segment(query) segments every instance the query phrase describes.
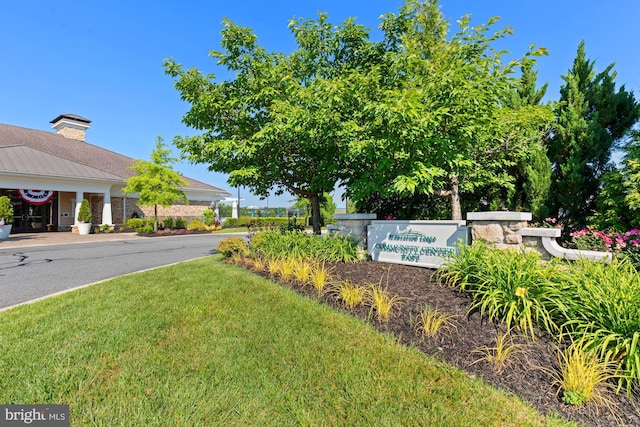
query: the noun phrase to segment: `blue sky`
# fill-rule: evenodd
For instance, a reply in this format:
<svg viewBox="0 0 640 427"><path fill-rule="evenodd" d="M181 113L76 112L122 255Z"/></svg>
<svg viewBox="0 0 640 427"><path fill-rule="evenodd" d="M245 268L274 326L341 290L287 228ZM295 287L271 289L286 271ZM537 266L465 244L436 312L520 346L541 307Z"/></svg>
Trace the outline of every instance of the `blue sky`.
<svg viewBox="0 0 640 427"><path fill-rule="evenodd" d="M184 126L180 120L189 107L180 100L171 79L163 73L162 59L171 57L180 63L214 73L220 78L228 77L208 55L208 51L219 48L221 21L225 17L254 30L261 45L272 51L289 52L296 47L286 24L293 17L316 17L318 11L327 11L331 21L337 23L350 16L371 29L377 28L380 14L397 11L402 1L351 0L217 1L193 0L171 1L156 0L66 1L27 0L3 3L0 20L0 123L49 131L51 120L61 113L75 113L93 121L86 138L89 142L134 158L148 159L159 135L169 144L175 135L192 135L194 131ZM612 0L606 3L593 0L441 0L442 10L455 28L455 20L465 14L472 14L472 24L484 23L490 16L501 16L497 29L509 24L516 32L499 45L519 58L532 43L548 48L550 56L538 60L539 83L549 82L547 100L558 99L562 75L570 68L579 42L584 39L588 56L596 62L597 71L615 61L618 86L624 84L640 99L640 46L637 29L640 6L638 0ZM207 171L206 166L180 163L174 167L185 175L236 193L226 182L226 176ZM241 189L242 204L264 206L268 203ZM269 197L268 206L288 206L292 196Z"/></svg>

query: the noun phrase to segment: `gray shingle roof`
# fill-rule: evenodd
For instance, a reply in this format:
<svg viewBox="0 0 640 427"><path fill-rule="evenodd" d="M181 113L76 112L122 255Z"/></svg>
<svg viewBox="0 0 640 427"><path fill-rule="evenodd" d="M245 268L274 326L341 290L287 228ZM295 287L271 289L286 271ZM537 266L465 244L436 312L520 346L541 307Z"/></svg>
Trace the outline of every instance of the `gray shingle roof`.
<svg viewBox="0 0 640 427"><path fill-rule="evenodd" d="M122 155L86 142L72 139L54 133L8 125L0 123L0 155L8 157L0 162L0 172L17 172L18 168L26 173L30 171L50 171L52 176L71 176L77 178L116 180L124 180L134 175L134 171L128 168L134 164L134 159ZM219 188L187 177L183 177L189 184L189 189L228 193ZM44 169L37 169L36 162Z"/></svg>
<svg viewBox="0 0 640 427"><path fill-rule="evenodd" d="M19 174L24 174L47 177L56 177L89 179L93 179L118 182L122 181L121 177L69 160L65 159L22 145L15 145L17 146L0 147L0 171L5 172Z"/></svg>

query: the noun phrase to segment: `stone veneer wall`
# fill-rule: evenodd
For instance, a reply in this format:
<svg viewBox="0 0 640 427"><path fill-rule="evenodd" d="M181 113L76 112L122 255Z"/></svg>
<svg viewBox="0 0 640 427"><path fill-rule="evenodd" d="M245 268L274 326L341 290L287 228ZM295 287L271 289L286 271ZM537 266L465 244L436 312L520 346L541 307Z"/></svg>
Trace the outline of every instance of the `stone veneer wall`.
<svg viewBox="0 0 640 427"><path fill-rule="evenodd" d="M124 197L112 197L111 199L112 217L112 221L116 224L123 224ZM132 198L126 197L126 219L129 219L133 217L135 212L137 217L143 217L144 213L140 207L138 207L136 203L138 199L136 198Z"/></svg>
<svg viewBox="0 0 640 427"><path fill-rule="evenodd" d="M64 136L66 138L82 141L85 141L86 131L83 129L78 129L68 126L58 129L57 134Z"/></svg>
<svg viewBox="0 0 640 427"><path fill-rule="evenodd" d="M522 229L528 227L528 223L532 218L531 213L525 212L510 212L499 211L495 212L472 212L467 214L467 221L472 221L472 241L481 240L487 242L492 243L501 248L511 247L520 247L523 243L523 236L518 232Z"/></svg>
<svg viewBox="0 0 640 427"><path fill-rule="evenodd" d="M354 237L362 248L367 249L367 234L368 226L378 217L374 214L369 214L357 213L355 214L335 214L334 217L337 223L335 227L331 227L331 231L336 231L342 235L350 235Z"/></svg>
<svg viewBox="0 0 640 427"><path fill-rule="evenodd" d="M199 218L203 216L203 211L211 208L211 202L194 202L190 201L188 205L176 204L165 208L165 207L158 206L158 218L171 217L194 218ZM144 214L145 217L153 217L154 213L154 206L142 206L140 208ZM127 204L130 202L127 199Z"/></svg>
<svg viewBox="0 0 640 427"><path fill-rule="evenodd" d="M188 205L177 204L166 208L158 206L158 218L171 217L181 217L187 219L203 217L203 210L210 208L210 202L194 202L190 201ZM126 220L132 218L135 214L139 217L153 217L154 210L153 206L143 206L141 207L136 204L138 199L126 197ZM123 221L124 197L111 197L112 219L114 225L124 225ZM100 225L102 220L103 195L93 195L89 196L90 203L95 225ZM58 228L59 231L74 231L73 222L73 218L71 215L69 219L70 224L61 224Z"/></svg>
<svg viewBox="0 0 640 427"><path fill-rule="evenodd" d="M564 259L575 260L583 258L595 261L602 260L610 261L612 258L610 253L603 252L574 250L564 248L557 244L556 238L560 236L560 228L532 228L527 226L532 217L531 213L525 212L500 212L476 212L467 214L467 220L472 222L471 229L473 243L480 240L494 244L498 248L506 248L534 250L540 253L543 259L547 260L553 257L559 257Z"/></svg>

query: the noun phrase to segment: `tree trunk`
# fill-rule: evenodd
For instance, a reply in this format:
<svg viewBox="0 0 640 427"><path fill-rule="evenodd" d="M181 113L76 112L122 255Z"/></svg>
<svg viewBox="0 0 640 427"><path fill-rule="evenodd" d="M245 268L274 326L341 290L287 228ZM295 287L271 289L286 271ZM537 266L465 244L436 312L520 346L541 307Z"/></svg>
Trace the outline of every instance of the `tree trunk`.
<svg viewBox="0 0 640 427"><path fill-rule="evenodd" d="M154 205L154 232L157 231L158 227L158 222L157 217L158 219L157 209L157 205Z"/></svg>
<svg viewBox="0 0 640 427"><path fill-rule="evenodd" d="M320 205L320 198L317 194L309 198L311 204L312 218L313 230L314 234L321 235L321 228Z"/></svg>
<svg viewBox="0 0 640 427"><path fill-rule="evenodd" d="M459 182L457 174L453 174L451 178L451 189L450 198L452 213L452 220L463 220L462 216L460 200L459 189Z"/></svg>

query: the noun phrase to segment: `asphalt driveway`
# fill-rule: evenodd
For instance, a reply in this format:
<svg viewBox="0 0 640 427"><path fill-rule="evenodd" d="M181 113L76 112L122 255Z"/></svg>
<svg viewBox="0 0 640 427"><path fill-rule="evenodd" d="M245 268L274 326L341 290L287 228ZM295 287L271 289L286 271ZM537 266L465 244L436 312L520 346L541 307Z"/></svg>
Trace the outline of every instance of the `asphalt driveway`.
<svg viewBox="0 0 640 427"><path fill-rule="evenodd" d="M211 255L215 253L215 249L220 241L230 236L223 234L207 234L160 237L141 237L134 234L118 233L82 236L62 232L58 233L17 234L0 243L0 310L109 279L119 276Z"/></svg>

